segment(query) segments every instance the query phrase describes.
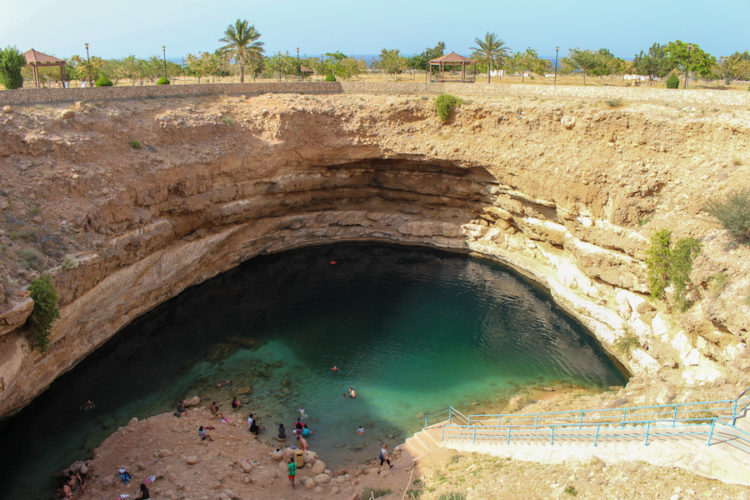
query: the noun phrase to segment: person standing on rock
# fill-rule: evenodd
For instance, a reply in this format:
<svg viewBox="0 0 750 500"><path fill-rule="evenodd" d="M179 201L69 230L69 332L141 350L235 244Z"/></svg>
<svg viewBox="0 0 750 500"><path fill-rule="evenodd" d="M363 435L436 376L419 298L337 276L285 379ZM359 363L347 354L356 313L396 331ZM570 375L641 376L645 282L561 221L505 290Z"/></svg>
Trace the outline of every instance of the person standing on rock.
<svg viewBox="0 0 750 500"><path fill-rule="evenodd" d="M308 450L309 448L307 441L300 435L297 436L297 441L299 441L301 450L304 451Z"/></svg>
<svg viewBox="0 0 750 500"><path fill-rule="evenodd" d="M389 455L388 446L387 444L384 444L380 451L379 457L380 461L380 467L382 467L383 463L387 463L389 465L389 469L393 467L390 461Z"/></svg>
<svg viewBox="0 0 750 500"><path fill-rule="evenodd" d="M136 500L150 500L150 493L148 489L144 483L140 483L140 492L139 496L134 499Z"/></svg>
<svg viewBox="0 0 750 500"><path fill-rule="evenodd" d="M292 488L295 488L295 479L297 466L295 461L293 457L289 459L288 470L288 478L291 484Z"/></svg>

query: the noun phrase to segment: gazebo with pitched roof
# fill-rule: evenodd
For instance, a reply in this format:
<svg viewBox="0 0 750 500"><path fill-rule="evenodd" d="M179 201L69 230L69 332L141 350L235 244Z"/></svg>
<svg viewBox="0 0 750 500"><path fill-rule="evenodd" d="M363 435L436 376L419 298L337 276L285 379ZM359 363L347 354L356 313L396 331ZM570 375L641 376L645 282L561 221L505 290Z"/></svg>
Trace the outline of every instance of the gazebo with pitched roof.
<svg viewBox="0 0 750 500"><path fill-rule="evenodd" d="M432 74L432 68L435 67L439 68L439 76L438 81L450 81L473 82L475 77L473 73L470 81L466 77L466 66L477 64L474 60L460 55L453 52L449 53L449 54L430 60L430 69ZM445 73L444 71L446 66L461 66L462 71L460 80L445 78Z"/></svg>
<svg viewBox="0 0 750 500"><path fill-rule="evenodd" d="M61 80L64 82L66 78L65 65L65 61L61 59L39 52L32 48L24 54L27 65L31 65L34 78L35 87L39 89L39 80L38 67L59 66L61 74Z"/></svg>

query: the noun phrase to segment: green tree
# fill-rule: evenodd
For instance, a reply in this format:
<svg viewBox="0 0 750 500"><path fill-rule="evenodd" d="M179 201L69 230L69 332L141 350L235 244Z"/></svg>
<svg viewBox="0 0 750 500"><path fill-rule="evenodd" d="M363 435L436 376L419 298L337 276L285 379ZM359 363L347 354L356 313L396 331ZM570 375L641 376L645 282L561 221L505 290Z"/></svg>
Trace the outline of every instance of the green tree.
<svg viewBox="0 0 750 500"><path fill-rule="evenodd" d="M686 68L704 78L708 78L712 76L712 70L717 61L714 57L700 49L698 45L693 43L689 44L680 40L676 40L667 44L664 48L664 52L673 69L677 69L681 72L684 72Z"/></svg>
<svg viewBox="0 0 750 500"><path fill-rule="evenodd" d="M539 57L537 51L529 47L523 52L514 53L512 57L507 60L507 66L511 71L513 73L520 71L522 76L522 82L526 72L532 72L543 76L551 66L551 63L547 60Z"/></svg>
<svg viewBox="0 0 750 500"><path fill-rule="evenodd" d="M429 67L429 61L444 55L445 47L445 43L441 41L433 48L426 48L422 53L412 56L408 59L407 66L409 69L426 71Z"/></svg>
<svg viewBox="0 0 750 500"><path fill-rule="evenodd" d="M726 57L721 57L716 72L722 76L728 84L732 80L750 80L750 52L745 51L742 53L738 52Z"/></svg>
<svg viewBox="0 0 750 500"><path fill-rule="evenodd" d="M646 262L648 271L649 285L652 296L657 299L663 298L664 292L669 283L669 263L671 252L671 230L665 229L652 234L651 245L647 253L647 257Z"/></svg>
<svg viewBox="0 0 750 500"><path fill-rule="evenodd" d="M583 82L586 86L586 74L592 74L592 72L601 74L601 70L598 69L601 67L601 57L596 53L590 50L585 50L577 48L569 49L569 56L563 58L563 64L568 66L574 70L582 71L584 80Z"/></svg>
<svg viewBox="0 0 750 500"><path fill-rule="evenodd" d="M683 311L687 310L690 304L686 296L686 292L687 286L690 282L690 274L692 270L692 265L694 258L701 252L701 245L699 241L690 237L679 240L672 251L670 259L669 278L673 286L675 304Z"/></svg>
<svg viewBox="0 0 750 500"><path fill-rule="evenodd" d="M386 73L386 80L388 74L394 74L401 73L407 66L407 62L406 58L402 57L398 49L382 49L377 61L375 61L375 65Z"/></svg>
<svg viewBox="0 0 750 500"><path fill-rule="evenodd" d="M634 57L633 63L633 67L636 74L640 75L649 76L649 84L656 78L663 78L667 76L673 68L672 64L667 57L663 46L658 43L654 43L649 49L647 53L641 52Z"/></svg>
<svg viewBox="0 0 750 500"><path fill-rule="evenodd" d="M243 20L237 19L234 25L229 25L223 38L218 41L226 43L220 49L229 60L234 59L239 66L240 70L240 82L244 83L244 67L245 63L262 57L263 49L263 42L256 41L260 38L261 34L256 31L254 26L248 26L247 20Z"/></svg>
<svg viewBox="0 0 750 500"><path fill-rule="evenodd" d="M505 46L505 42L494 33L487 32L483 40L479 38L475 38L475 46L471 48L473 49L472 57L480 59L484 59L487 69L487 75L488 83L491 83L491 70L495 67L500 67L508 56L510 52L510 48Z"/></svg>
<svg viewBox="0 0 750 500"><path fill-rule="evenodd" d="M16 89L23 87L23 78L21 70L26 64L25 57L20 53L16 47L8 46L0 51L0 83L7 89Z"/></svg>
<svg viewBox="0 0 750 500"><path fill-rule="evenodd" d="M37 279L32 281L29 287L30 295L34 303L32 312L28 319L28 323L31 334L30 338L32 348L40 350L42 352L46 352L49 344L49 336L52 324L55 320L59 318L59 311L57 307L57 296L53 285L49 276L43 274Z"/></svg>

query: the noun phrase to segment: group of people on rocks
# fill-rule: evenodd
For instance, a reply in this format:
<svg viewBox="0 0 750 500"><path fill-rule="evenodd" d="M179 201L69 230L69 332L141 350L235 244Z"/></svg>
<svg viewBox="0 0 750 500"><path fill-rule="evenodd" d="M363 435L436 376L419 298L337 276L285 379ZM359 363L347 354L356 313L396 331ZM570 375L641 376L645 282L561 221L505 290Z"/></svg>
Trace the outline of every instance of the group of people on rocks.
<svg viewBox="0 0 750 500"><path fill-rule="evenodd" d="M70 470L66 472L63 484L59 491L59 498L72 499L75 494L84 492L85 484L88 477L88 468L84 466L83 470L79 469L78 471Z"/></svg>

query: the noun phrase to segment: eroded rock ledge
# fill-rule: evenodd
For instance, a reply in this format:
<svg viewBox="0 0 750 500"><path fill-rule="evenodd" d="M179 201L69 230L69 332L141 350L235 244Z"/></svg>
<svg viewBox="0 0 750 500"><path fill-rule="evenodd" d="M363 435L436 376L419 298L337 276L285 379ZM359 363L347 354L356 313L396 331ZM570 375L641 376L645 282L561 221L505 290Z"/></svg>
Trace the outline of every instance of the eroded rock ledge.
<svg viewBox="0 0 750 500"><path fill-rule="evenodd" d="M699 388L734 396L740 386L750 384L747 339L750 326L750 250L734 245L715 221L700 211L705 201L750 179L748 111L735 110L730 124L718 108L711 116L650 105L611 109L598 102L571 101L483 100L462 105L452 123L440 125L427 98L356 96L262 96L254 98L178 99L76 105L71 115L62 107L14 109L0 116L1 211L5 218L0 243L22 245L9 226L34 211L32 223L56 237L57 251L46 251L63 308L45 356L29 350L23 325L32 305L19 288L34 275L7 251L1 269L10 276L0 297L0 415L17 410L133 319L184 290L259 254L336 241L376 240L470 252L508 263L548 287L555 299L575 316L642 382L646 379L660 380L660 402L687 399ZM644 260L651 232L665 227L703 239L704 250L693 272L695 306L680 316L649 300ZM616 339L635 333L640 345L627 353L616 351ZM711 288L712 278L721 273L727 276L722 289Z"/></svg>

